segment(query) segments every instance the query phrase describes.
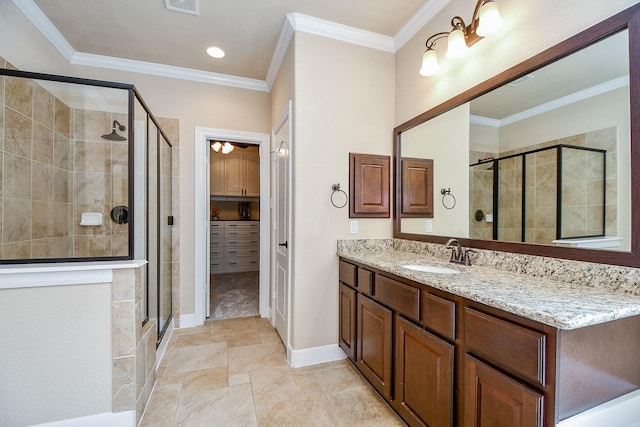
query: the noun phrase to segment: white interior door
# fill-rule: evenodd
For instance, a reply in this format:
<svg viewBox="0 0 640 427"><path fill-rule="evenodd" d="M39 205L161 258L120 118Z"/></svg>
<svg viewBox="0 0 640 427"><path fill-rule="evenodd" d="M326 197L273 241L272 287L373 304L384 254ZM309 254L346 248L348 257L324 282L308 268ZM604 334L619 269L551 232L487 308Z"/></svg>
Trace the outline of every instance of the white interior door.
<svg viewBox="0 0 640 427"><path fill-rule="evenodd" d="M273 279L274 287L272 304L274 317L274 324L284 344L289 345L289 331L290 253L291 246L290 233L290 182L291 178L290 155L290 126L288 109L278 125L274 130L275 155L274 188L275 192L273 216L274 224L274 252Z"/></svg>

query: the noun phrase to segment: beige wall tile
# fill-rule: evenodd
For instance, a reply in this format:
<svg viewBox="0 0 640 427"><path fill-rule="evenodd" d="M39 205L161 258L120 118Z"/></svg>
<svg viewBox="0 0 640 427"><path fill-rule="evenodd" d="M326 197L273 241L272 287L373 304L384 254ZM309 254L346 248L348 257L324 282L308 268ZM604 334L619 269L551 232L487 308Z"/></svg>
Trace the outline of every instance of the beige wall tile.
<svg viewBox="0 0 640 427"><path fill-rule="evenodd" d="M33 118L34 120L52 130L54 126L54 101L55 97L49 92L37 83L33 82Z"/></svg>
<svg viewBox="0 0 640 427"><path fill-rule="evenodd" d="M12 153L27 158L31 158L32 123L32 121L27 117L8 108L4 108L4 151Z"/></svg>
<svg viewBox="0 0 640 427"><path fill-rule="evenodd" d="M112 301L124 301L133 300L135 292L134 288L135 284L135 276L131 270L127 269L119 269L113 271L112 292Z"/></svg>
<svg viewBox="0 0 640 427"><path fill-rule="evenodd" d="M71 225L72 211L72 205L67 203L53 203L52 208L52 235L55 237L72 236L72 223Z"/></svg>
<svg viewBox="0 0 640 427"><path fill-rule="evenodd" d="M30 118L32 117L33 84L31 80L23 78L7 76L5 80L5 105L14 110Z"/></svg>
<svg viewBox="0 0 640 427"><path fill-rule="evenodd" d="M113 408L114 412L126 411L135 409L135 385L134 381L135 375L135 361L133 356L117 358L113 359Z"/></svg>
<svg viewBox="0 0 640 427"><path fill-rule="evenodd" d="M73 166L75 172L109 172L111 169L111 144L107 142L95 141L88 141L76 140L74 152L74 161Z"/></svg>
<svg viewBox="0 0 640 427"><path fill-rule="evenodd" d="M94 236L75 236L75 254L79 257L99 257L110 256L111 251L110 246L110 236L98 235Z"/></svg>
<svg viewBox="0 0 640 427"><path fill-rule="evenodd" d="M112 345L114 357L118 357L131 356L135 354L135 326L134 322L135 318L133 301L114 301L112 304L112 319L113 337Z"/></svg>
<svg viewBox="0 0 640 427"><path fill-rule="evenodd" d="M40 124L33 122L33 129L32 152L32 159L48 165L53 165L53 138L54 134L51 129Z"/></svg>
<svg viewBox="0 0 640 427"><path fill-rule="evenodd" d="M3 252L2 254L4 259L18 259L31 258L31 242L19 242L17 243L11 243L3 244Z"/></svg>
<svg viewBox="0 0 640 427"><path fill-rule="evenodd" d="M74 188L75 202L79 204L98 204L107 205L111 203L111 175L104 173L98 173L76 172L74 175Z"/></svg>
<svg viewBox="0 0 640 427"><path fill-rule="evenodd" d="M52 203L47 201L38 201L34 200L32 203L32 239L42 239L52 237L53 233L53 220Z"/></svg>
<svg viewBox="0 0 640 427"><path fill-rule="evenodd" d="M7 153L4 153L4 166L3 175L4 183L3 196L9 198L14 198L31 199L32 195L31 188L31 161L22 157Z"/></svg>
<svg viewBox="0 0 640 427"><path fill-rule="evenodd" d="M73 238L65 236L66 237L54 237L52 240L52 257L57 258L68 258L74 256L73 247Z"/></svg>
<svg viewBox="0 0 640 427"><path fill-rule="evenodd" d="M4 199L3 210L3 243L11 243L31 240L32 232L32 204L30 200L20 199Z"/></svg>
<svg viewBox="0 0 640 427"><path fill-rule="evenodd" d="M78 141L94 141L101 142L106 141L100 136L110 133L112 126L111 115L107 112L84 110L75 109L74 112L74 130L73 137Z"/></svg>
<svg viewBox="0 0 640 427"><path fill-rule="evenodd" d="M59 169L55 168L57 169L53 169L53 201L61 203L71 203L71 172Z"/></svg>
<svg viewBox="0 0 640 427"><path fill-rule="evenodd" d="M52 201L53 193L53 169L51 165L41 163L33 161L31 162L32 168L32 190L31 192L33 200L48 201Z"/></svg>
<svg viewBox="0 0 640 427"><path fill-rule="evenodd" d="M68 138L58 133L54 133L53 156L53 165L58 168L65 170L71 170L70 155L70 143Z"/></svg>
<svg viewBox="0 0 640 427"><path fill-rule="evenodd" d="M68 138L71 136L71 111L69 107L57 98L55 100L55 105L54 128L55 132L59 134Z"/></svg>
<svg viewBox="0 0 640 427"><path fill-rule="evenodd" d="M53 244L52 239L48 238L47 239L35 240L31 242L32 246L32 250L31 257L34 258L52 258L52 246Z"/></svg>

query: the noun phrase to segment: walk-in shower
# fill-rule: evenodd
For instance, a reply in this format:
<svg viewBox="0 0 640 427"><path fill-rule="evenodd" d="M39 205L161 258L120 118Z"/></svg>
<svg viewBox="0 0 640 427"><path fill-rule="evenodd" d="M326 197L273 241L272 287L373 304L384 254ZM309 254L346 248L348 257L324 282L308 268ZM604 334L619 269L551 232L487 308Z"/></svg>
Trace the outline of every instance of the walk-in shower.
<svg viewBox="0 0 640 427"><path fill-rule="evenodd" d="M497 240L549 244L568 239L606 236L607 230L606 218L607 192L607 150L563 144L549 146L503 156L482 158L470 165L471 215L470 229L473 237Z"/></svg>

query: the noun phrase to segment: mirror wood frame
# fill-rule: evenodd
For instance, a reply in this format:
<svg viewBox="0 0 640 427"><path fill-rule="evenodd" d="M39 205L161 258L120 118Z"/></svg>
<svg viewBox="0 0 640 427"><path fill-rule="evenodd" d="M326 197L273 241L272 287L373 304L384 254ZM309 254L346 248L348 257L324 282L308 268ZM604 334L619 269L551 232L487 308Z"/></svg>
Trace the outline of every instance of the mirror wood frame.
<svg viewBox="0 0 640 427"><path fill-rule="evenodd" d="M395 166L394 193L395 197L393 238L424 241L444 244L451 236L444 236L401 233L401 225L400 203L402 191L400 187L401 179L401 133L422 123L459 106L508 82L526 75L620 31L628 30L629 44L630 142L631 182L631 251L627 252L579 248L561 247L537 244L464 238L458 238L461 245L475 248L590 262L631 267L640 267L640 4L633 6L522 62L400 125L394 129L394 162Z"/></svg>

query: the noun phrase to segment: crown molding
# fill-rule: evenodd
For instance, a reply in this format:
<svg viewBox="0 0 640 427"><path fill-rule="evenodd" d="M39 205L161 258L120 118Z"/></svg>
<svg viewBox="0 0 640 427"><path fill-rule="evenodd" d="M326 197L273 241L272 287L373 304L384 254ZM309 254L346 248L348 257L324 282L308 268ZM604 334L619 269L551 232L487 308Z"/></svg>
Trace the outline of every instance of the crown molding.
<svg viewBox="0 0 640 427"><path fill-rule="evenodd" d="M230 75L168 65L99 55L76 52L71 59L71 64L102 68L153 75L170 78L186 80L227 86L259 91L269 92L269 88L265 81L234 76Z"/></svg>
<svg viewBox="0 0 640 427"><path fill-rule="evenodd" d="M394 44L396 52L399 50L410 40L452 0L431 0L426 3L398 32L394 37Z"/></svg>
<svg viewBox="0 0 640 427"><path fill-rule="evenodd" d="M294 29L289 19L288 15L285 20L276 45L266 77L266 83L270 89L272 88L287 51L290 41L294 34Z"/></svg>
<svg viewBox="0 0 640 427"><path fill-rule="evenodd" d="M287 15L287 19L290 23L294 31L299 31L312 34L374 49L392 53L396 52L393 39L392 37L325 20L294 12Z"/></svg>
<svg viewBox="0 0 640 427"><path fill-rule="evenodd" d="M629 75L620 77L562 97L523 111L501 119L494 119L486 117L474 115L470 115L470 123L498 128L554 110L604 93L624 87L629 85Z"/></svg>

